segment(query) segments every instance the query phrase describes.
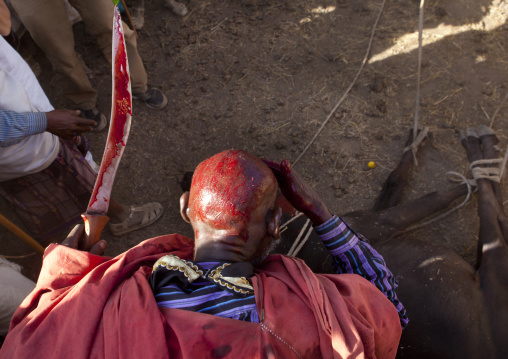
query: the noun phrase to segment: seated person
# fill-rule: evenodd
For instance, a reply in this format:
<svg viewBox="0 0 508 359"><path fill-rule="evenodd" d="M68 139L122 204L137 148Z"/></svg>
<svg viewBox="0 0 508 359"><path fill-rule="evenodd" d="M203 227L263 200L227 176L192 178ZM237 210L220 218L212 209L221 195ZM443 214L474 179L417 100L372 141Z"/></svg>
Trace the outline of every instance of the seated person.
<svg viewBox="0 0 508 359"><path fill-rule="evenodd" d="M280 164L261 160L243 151L229 149L206 160L196 168L189 193L184 193L180 200L181 214L194 230L194 240L175 234L150 239L114 258L106 258L53 244L48 247L36 289L28 296L14 315L6 341L0 351L0 356L11 357L45 356L50 357L107 357L256 358L266 357L295 358L336 358L340 357L395 358L402 327L407 323L405 312L395 293L394 279L380 255L357 236L353 230L337 216L333 216L315 191L285 161ZM275 203L279 186L288 201L297 209L309 217L344 274L315 274L301 260L281 255L267 255L278 241L281 210Z"/></svg>
<svg viewBox="0 0 508 359"><path fill-rule="evenodd" d="M37 240L44 243L70 226L82 220L80 216L86 209L98 174L90 165L95 165L87 148L85 138L79 135L92 129L95 121L79 117L79 111L63 110L54 110L29 66L15 50L0 35L0 195L9 203L24 225L27 231ZM151 224L162 215L162 206L156 202L137 207L130 207L111 200L108 214L111 219L109 227L113 235L120 235ZM3 0L0 0L0 30L2 35L7 35L10 31L10 14Z"/></svg>

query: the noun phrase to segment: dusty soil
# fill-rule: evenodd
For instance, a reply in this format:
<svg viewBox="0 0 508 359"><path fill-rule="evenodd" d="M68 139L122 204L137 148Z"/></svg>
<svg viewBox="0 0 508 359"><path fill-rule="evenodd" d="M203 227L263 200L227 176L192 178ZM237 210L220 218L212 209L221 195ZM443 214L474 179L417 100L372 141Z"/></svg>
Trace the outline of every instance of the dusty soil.
<svg viewBox="0 0 508 359"><path fill-rule="evenodd" d="M158 1L146 1L145 26L139 33L138 47L148 72L150 85L160 87L169 97L169 105L162 111L151 110L135 101L131 133L112 193L120 202L133 205L158 200L166 208L163 217L153 226L116 238L106 230L103 235L109 244L106 255L115 255L147 238L175 232L191 236L190 228L179 217L178 199L181 193L179 179L205 158L228 148L241 148L259 156L275 160L297 159L323 122L353 81L365 55L374 23L383 1L323 0L304 0L186 1L190 13L182 19L174 15ZM376 28L368 62L350 92L296 167L326 200L333 212L338 214L371 207L388 173L395 168L414 120L418 56L417 41L419 1L388 0ZM432 0L425 3L424 42L421 75L420 125L429 127L431 134L418 153L418 163L406 192L405 201L451 185L446 177L447 170L468 174L466 158L457 132L467 127L490 123L494 113L499 109L493 125L505 147L508 133L508 103L501 104L508 90L508 4L498 0ZM478 226L475 200L443 220L411 234L452 248L470 261L474 260ZM75 25L76 48L92 72L92 82L100 94L98 108L109 116L111 89L110 68L82 22ZM56 108L67 107L47 59L28 39L23 39L19 52L36 60L41 68L40 82ZM1 227L2 255L24 256L34 251ZM35 279L41 260L39 254L13 260L27 267L27 275ZM104 133L89 135L94 156L99 161L108 135ZM0 211L14 222L19 223L3 202ZM367 168L368 161L376 162L376 169Z"/></svg>

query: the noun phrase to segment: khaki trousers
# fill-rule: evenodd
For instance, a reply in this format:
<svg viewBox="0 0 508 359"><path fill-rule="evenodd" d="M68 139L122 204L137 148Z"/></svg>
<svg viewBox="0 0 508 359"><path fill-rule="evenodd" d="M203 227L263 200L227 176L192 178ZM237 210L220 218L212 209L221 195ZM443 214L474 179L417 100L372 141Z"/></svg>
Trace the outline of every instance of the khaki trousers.
<svg viewBox="0 0 508 359"><path fill-rule="evenodd" d="M11 4L36 43L45 53L52 64L55 72L63 78L62 86L65 97L69 99L78 110L90 110L96 106L97 92L92 86L86 74L74 49L74 39L72 27L62 0L11 0ZM69 2L80 14L89 31L95 36L104 55L111 64L112 58L112 35L114 6L111 0L69 0ZM137 49L135 33L123 22L124 33L131 77L131 83L133 94L143 94L147 89L147 75Z"/></svg>

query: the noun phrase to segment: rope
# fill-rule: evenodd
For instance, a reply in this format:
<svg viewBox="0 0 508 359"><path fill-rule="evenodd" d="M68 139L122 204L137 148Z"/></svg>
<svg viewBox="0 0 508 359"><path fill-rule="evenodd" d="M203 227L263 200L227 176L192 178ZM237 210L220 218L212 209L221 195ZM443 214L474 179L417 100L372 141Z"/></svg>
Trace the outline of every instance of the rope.
<svg viewBox="0 0 508 359"><path fill-rule="evenodd" d="M436 221L445 217L464 206L470 198L472 192L472 188L477 186L476 179L487 179L499 183L501 180L504 173L504 169L508 158L508 146L504 158L492 159L485 159L474 161L469 166L473 175L473 179L468 179L461 174L453 171L447 173L448 176L456 176L460 178L462 183L466 184L468 188L468 194L462 203L444 213L421 224L415 225L407 228L406 231L410 231L418 229L428 225ZM501 166L497 167L477 167L481 165L492 164L497 163L501 163ZM457 181L452 178L449 178L453 181Z"/></svg>
<svg viewBox="0 0 508 359"><path fill-rule="evenodd" d="M303 212L296 212L295 216L294 216L289 220L285 222L285 223L280 226L280 228L284 228L285 227L292 222L303 215Z"/></svg>
<svg viewBox="0 0 508 359"><path fill-rule="evenodd" d="M314 228L310 227L307 232L306 236L304 238L300 243L296 249L290 255L294 257L296 257L299 252L303 247L309 238L313 231L313 229Z"/></svg>
<svg viewBox="0 0 508 359"><path fill-rule="evenodd" d="M287 255L291 255L291 254L295 249L300 239L303 235L307 228L310 222L310 219L307 219L298 236L294 242L292 246L288 252Z"/></svg>
<svg viewBox="0 0 508 359"><path fill-rule="evenodd" d="M471 196L472 190L472 186L467 178L461 174L456 172L450 171L452 172L447 172L447 175L454 175L460 177L463 181L463 183L467 185L468 191L467 195L463 202L451 209L446 212L427 221L423 223L411 226L406 229L407 232L422 228L434 222L447 216L453 212L459 209L465 205Z"/></svg>
<svg viewBox="0 0 508 359"><path fill-rule="evenodd" d="M408 152L406 151L412 150L413 151L413 155L415 155L418 149L418 147L423 141L426 137L429 131L429 127L424 127L421 131L415 138L413 135L414 140L411 145L405 147L403 151L403 153Z"/></svg>
<svg viewBox="0 0 508 359"><path fill-rule="evenodd" d="M480 179L487 179L495 182L500 183L500 173L501 171L499 167L479 167L477 166L489 164L503 163L504 159L502 157L497 159L485 159L474 161L471 163L469 167L475 180Z"/></svg>
<svg viewBox="0 0 508 359"><path fill-rule="evenodd" d="M418 39L419 43L418 52L417 78L416 94L414 123L413 132L413 138L417 138L418 129L419 125L419 115L420 93L421 71L422 55L423 45L422 47L423 29L424 0L420 0L419 17L419 35ZM414 162L417 167L418 163L416 156L417 147L411 147L413 155Z"/></svg>
<svg viewBox="0 0 508 359"><path fill-rule="evenodd" d="M387 0L383 0L381 7L372 29L371 34L366 52L360 67L355 77L343 95L337 103L323 122L311 140L306 146L302 152L298 157L293 163L293 167L300 160L314 142L328 122L337 109L341 104L347 96L358 79L367 61L371 48L376 28L385 5L386 1Z"/></svg>

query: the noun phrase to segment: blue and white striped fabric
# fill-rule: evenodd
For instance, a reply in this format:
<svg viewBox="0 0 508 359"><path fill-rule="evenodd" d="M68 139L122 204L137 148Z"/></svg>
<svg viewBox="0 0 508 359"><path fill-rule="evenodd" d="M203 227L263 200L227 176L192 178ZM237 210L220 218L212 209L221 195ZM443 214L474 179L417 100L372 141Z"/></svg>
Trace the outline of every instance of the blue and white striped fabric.
<svg viewBox="0 0 508 359"><path fill-rule="evenodd" d="M387 298L394 304L398 312L402 327L405 328L409 321L404 307L398 298L394 290L398 285L396 279L392 273L388 268L382 256L372 247L366 242L361 240L350 227L337 216L333 216L331 219L319 226L315 227L317 233L323 241L333 259L334 270L337 274L346 273L354 273L363 277L368 280L384 293Z"/></svg>
<svg viewBox="0 0 508 359"><path fill-rule="evenodd" d="M41 112L25 112L21 113L10 111L0 109L0 147L8 147L21 142L25 138L32 135L42 133L46 130L47 124L47 118L45 113Z"/></svg>

